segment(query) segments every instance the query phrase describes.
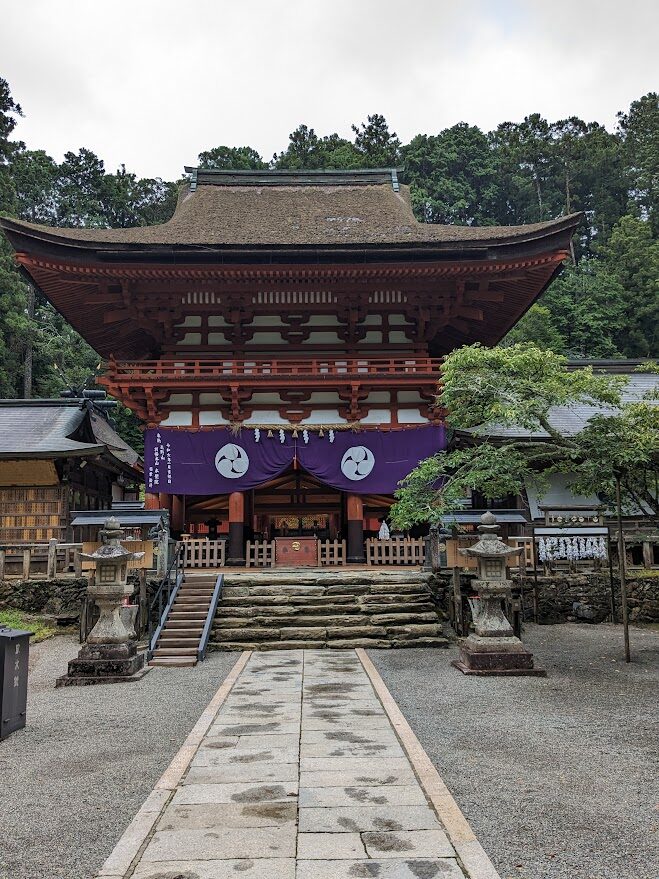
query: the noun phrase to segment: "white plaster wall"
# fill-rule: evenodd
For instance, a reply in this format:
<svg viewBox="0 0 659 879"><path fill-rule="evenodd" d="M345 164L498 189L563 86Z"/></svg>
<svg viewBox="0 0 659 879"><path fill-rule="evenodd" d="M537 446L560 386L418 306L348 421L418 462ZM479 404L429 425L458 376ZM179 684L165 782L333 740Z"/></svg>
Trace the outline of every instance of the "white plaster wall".
<svg viewBox="0 0 659 879"><path fill-rule="evenodd" d="M208 342L210 345L229 346L232 344L226 337L224 333L216 332L208 332Z"/></svg>
<svg viewBox="0 0 659 879"><path fill-rule="evenodd" d="M253 327L264 327L268 328L276 326L282 326L285 324L279 315L257 315L248 326Z"/></svg>
<svg viewBox="0 0 659 879"><path fill-rule="evenodd" d="M397 331L390 331L388 335L390 343L405 343L410 341L410 339L405 332L396 330Z"/></svg>
<svg viewBox="0 0 659 879"><path fill-rule="evenodd" d="M201 333L186 333L182 340L177 343L178 346L201 344L201 340L202 338Z"/></svg>
<svg viewBox="0 0 659 879"><path fill-rule="evenodd" d="M361 419L361 424L387 424L391 423L391 414L389 409L370 409L366 417Z"/></svg>
<svg viewBox="0 0 659 879"><path fill-rule="evenodd" d="M428 419L422 415L419 409L405 408L399 409L397 415L399 423L427 423Z"/></svg>
<svg viewBox="0 0 659 879"><path fill-rule="evenodd" d="M420 395L417 391L404 390L400 390L398 393L398 399L399 403L421 403L422 399Z"/></svg>
<svg viewBox="0 0 659 879"><path fill-rule="evenodd" d="M192 426L192 412L182 411L177 411L175 412L171 412L167 418L161 422L161 426L165 427L184 426Z"/></svg>
<svg viewBox="0 0 659 879"><path fill-rule="evenodd" d="M310 315L306 323L307 326L318 326L339 325L340 321L336 315L314 314Z"/></svg>
<svg viewBox="0 0 659 879"><path fill-rule="evenodd" d="M382 332L372 331L368 331L365 336L363 340L359 340L361 344L378 344L382 343Z"/></svg>
<svg viewBox="0 0 659 879"><path fill-rule="evenodd" d="M346 419L340 416L338 410L312 410L308 418L303 420L301 423L302 425L333 424L342 424L347 423Z"/></svg>
<svg viewBox="0 0 659 879"><path fill-rule="evenodd" d="M284 341L280 333L259 332L255 332L253 337L251 340L247 340L246 345L253 346L265 346L272 345L281 346Z"/></svg>
<svg viewBox="0 0 659 879"><path fill-rule="evenodd" d="M230 423L228 419L226 419L220 411L215 411L208 410L199 412L199 422L200 426L219 425L225 425Z"/></svg>
<svg viewBox="0 0 659 879"><path fill-rule="evenodd" d="M199 394L200 405L204 406L207 405L219 405L223 404L224 400L221 394L208 392L204 392Z"/></svg>

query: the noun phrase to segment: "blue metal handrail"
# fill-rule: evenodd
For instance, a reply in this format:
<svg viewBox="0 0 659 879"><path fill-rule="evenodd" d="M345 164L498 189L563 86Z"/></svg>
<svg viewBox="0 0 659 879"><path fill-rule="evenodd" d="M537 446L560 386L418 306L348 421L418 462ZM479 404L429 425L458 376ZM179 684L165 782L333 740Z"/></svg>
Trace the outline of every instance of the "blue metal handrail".
<svg viewBox="0 0 659 879"><path fill-rule="evenodd" d="M152 658L158 640L184 577L183 564L183 556L184 548L182 544L177 544L167 572L158 587L149 607L148 618L148 637L147 660Z"/></svg>
<svg viewBox="0 0 659 879"><path fill-rule="evenodd" d="M218 604L221 598L223 588L224 574L219 574L217 578L211 600L198 649L198 661L204 661L207 647L211 634L213 621L216 614Z"/></svg>

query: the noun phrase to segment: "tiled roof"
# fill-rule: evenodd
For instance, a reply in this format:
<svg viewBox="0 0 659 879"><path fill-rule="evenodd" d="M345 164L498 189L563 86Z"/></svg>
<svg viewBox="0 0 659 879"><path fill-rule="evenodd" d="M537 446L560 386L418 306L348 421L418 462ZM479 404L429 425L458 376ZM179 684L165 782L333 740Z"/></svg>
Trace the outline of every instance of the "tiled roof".
<svg viewBox="0 0 659 879"><path fill-rule="evenodd" d="M604 406L581 404L571 404L573 405L553 407L549 413L549 423L564 436L574 436L583 430L592 416L611 414L615 411ZM636 402L642 400L647 393L659 387L659 375L650 373L631 373L627 384L620 395L623 402ZM543 430L531 432L523 427L491 425L459 432L504 439L525 438L534 439L545 438L549 435Z"/></svg>
<svg viewBox="0 0 659 879"><path fill-rule="evenodd" d="M106 453L133 468L139 460L139 454L125 442L105 419L91 408L87 400L73 399L55 400L0 400L0 459L49 458L90 456Z"/></svg>

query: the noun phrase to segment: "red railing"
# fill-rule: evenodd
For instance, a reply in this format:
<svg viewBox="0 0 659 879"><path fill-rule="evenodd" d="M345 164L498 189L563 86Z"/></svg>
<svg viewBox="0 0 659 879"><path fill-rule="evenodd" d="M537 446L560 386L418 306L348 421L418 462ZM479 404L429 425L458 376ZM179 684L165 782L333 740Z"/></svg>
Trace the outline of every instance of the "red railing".
<svg viewBox="0 0 659 879"><path fill-rule="evenodd" d="M261 359L175 359L129 362L110 362L107 374L113 381L147 381L186 382L192 379L243 379L304 378L366 376L397 377L408 376L438 377L442 359L417 356L389 358L359 358Z"/></svg>

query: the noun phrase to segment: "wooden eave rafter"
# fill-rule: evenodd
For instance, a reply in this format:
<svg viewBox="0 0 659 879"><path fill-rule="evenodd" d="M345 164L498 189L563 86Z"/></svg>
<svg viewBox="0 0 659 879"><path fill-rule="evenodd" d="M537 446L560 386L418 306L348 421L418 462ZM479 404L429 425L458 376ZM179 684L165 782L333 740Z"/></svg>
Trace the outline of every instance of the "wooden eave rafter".
<svg viewBox="0 0 659 879"><path fill-rule="evenodd" d="M377 289L399 290L407 298L402 311L413 312L420 342L431 342L440 333L447 340L435 354L472 341L495 344L519 318L554 276L569 253L561 250L534 255L496 260L477 260L339 265L226 266L76 262L19 252L16 260L69 322L101 355L125 358L157 356L163 344L173 336L173 327L187 314L227 311L241 327L256 313L278 313L281 305L268 299L261 291L328 291L353 307L358 321L360 309L401 311L400 302L385 303L378 300ZM320 306L318 310L336 314L337 301ZM317 313L316 305L296 305L300 310ZM187 291L193 291L193 302L186 301ZM425 317L418 311L427 308Z"/></svg>

